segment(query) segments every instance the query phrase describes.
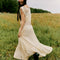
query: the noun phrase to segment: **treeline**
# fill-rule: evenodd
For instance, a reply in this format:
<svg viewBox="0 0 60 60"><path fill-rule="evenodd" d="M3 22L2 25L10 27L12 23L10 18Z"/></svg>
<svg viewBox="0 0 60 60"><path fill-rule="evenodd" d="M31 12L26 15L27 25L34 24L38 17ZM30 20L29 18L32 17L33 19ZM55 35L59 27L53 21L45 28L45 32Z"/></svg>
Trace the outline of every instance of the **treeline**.
<svg viewBox="0 0 60 60"><path fill-rule="evenodd" d="M50 11L44 10L43 9L31 8L31 12L34 13L52 13Z"/></svg>
<svg viewBox="0 0 60 60"><path fill-rule="evenodd" d="M0 12L6 12L13 13L17 13L18 8L18 4L17 0L0 0ZM33 8L29 8L31 9L31 13L52 13L46 10Z"/></svg>
<svg viewBox="0 0 60 60"><path fill-rule="evenodd" d="M0 0L0 12L5 12L16 13L18 8L17 9L18 5L17 0Z"/></svg>

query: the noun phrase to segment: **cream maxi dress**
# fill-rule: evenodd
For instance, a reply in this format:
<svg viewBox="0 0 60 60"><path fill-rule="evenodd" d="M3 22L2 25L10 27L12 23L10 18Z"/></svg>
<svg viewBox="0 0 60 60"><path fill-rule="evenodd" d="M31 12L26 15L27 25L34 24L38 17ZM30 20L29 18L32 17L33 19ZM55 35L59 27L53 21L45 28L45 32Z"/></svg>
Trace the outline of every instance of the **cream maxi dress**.
<svg viewBox="0 0 60 60"><path fill-rule="evenodd" d="M49 46L45 45L41 43L40 43L35 34L33 28L31 24L31 13L30 8L28 8L24 6L21 7L21 8L23 11L26 17L26 21L24 26L22 32L21 36L18 38L18 44L14 53L14 58L18 59L27 60L28 60L28 58L36 52L39 53L39 57L41 57L45 56L50 53L52 52L53 48ZM22 23L22 22L23 21L19 22Z"/></svg>

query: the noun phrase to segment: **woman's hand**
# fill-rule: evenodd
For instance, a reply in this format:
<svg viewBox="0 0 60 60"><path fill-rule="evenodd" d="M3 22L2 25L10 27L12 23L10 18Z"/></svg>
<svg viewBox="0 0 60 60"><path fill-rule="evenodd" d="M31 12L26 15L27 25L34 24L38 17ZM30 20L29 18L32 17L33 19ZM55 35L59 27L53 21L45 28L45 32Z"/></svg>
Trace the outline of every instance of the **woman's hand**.
<svg viewBox="0 0 60 60"><path fill-rule="evenodd" d="M21 33L18 33L18 39L21 35Z"/></svg>

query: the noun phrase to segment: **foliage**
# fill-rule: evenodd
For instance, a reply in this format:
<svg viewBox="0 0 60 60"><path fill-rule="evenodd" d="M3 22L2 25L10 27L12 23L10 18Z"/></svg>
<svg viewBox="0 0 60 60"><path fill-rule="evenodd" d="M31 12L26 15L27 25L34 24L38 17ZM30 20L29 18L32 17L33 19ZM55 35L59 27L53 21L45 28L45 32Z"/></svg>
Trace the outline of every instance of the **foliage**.
<svg viewBox="0 0 60 60"><path fill-rule="evenodd" d="M53 49L52 53L49 54L44 57L39 58L39 60L60 60L60 14L56 14L46 13L36 14L32 13L32 19L31 23L33 27L35 33L39 41L44 44L49 46L53 47ZM16 14L3 13L1 14L0 15L0 60L16 60L18 59L14 59L13 56L15 50L18 43L18 39L17 34L18 36L18 30L20 26L20 20L18 23L16 19ZM32 57L31 55L30 60L33 60L33 56Z"/></svg>
<svg viewBox="0 0 60 60"><path fill-rule="evenodd" d="M0 12L6 12L13 13L17 13L18 8L18 4L17 0L0 0ZM30 7L31 11L31 13L52 13L48 11L47 10L39 9L38 9Z"/></svg>

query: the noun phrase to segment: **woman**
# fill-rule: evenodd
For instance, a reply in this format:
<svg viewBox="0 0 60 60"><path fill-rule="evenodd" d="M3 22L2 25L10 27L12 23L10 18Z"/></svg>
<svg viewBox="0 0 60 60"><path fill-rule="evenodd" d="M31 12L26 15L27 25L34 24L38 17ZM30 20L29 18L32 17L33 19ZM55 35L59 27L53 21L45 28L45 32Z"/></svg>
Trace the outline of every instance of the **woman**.
<svg viewBox="0 0 60 60"><path fill-rule="evenodd" d="M49 46L43 44L39 42L39 41L34 32L33 28L31 24L31 12L29 7L26 3L26 0L20 0L20 7L19 12L20 10L20 17L21 15L20 20L21 20L20 23L21 25L19 29L18 36L18 44L15 51L14 56L14 58L25 60L29 60L27 59L32 55L33 55L35 60L38 60L38 57L42 57L47 55L48 54L52 52L53 48Z"/></svg>

